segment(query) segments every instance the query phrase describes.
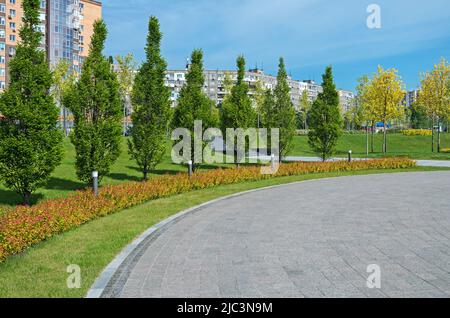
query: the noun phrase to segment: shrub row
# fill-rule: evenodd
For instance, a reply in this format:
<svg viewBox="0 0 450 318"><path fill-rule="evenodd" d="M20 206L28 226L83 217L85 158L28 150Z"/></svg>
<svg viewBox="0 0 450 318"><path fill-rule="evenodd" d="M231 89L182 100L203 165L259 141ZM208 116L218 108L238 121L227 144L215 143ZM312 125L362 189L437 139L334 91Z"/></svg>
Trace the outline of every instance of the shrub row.
<svg viewBox="0 0 450 318"><path fill-rule="evenodd" d="M7 212L0 216L0 262L8 256L19 253L31 246L55 235L75 228L93 219L107 215L123 209L138 205L147 201L170 196L194 190L247 181L255 181L274 177L300 175L315 173L336 172L378 169L388 169L407 168L415 166L415 162L408 159L394 158L386 158L366 161L317 163L300 163L281 164L278 172L274 175L262 175L259 167L255 166L236 169L220 169L198 173L190 178L185 174L160 176L143 183L134 182L124 183L120 185L102 187L98 197L94 197L90 190L79 191L65 198L47 200L31 207L19 206Z"/></svg>
<svg viewBox="0 0 450 318"><path fill-rule="evenodd" d="M402 134L406 136L432 136L432 130L424 129L408 129L406 130L402 130Z"/></svg>

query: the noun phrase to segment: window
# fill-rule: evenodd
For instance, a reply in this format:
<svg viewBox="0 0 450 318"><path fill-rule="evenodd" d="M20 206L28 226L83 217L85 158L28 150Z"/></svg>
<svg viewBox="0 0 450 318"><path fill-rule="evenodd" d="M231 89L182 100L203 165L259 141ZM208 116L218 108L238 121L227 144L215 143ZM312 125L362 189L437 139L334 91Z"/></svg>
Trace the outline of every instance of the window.
<svg viewBox="0 0 450 318"><path fill-rule="evenodd" d="M0 30L0 38L3 39L6 37L6 33L5 30Z"/></svg>
<svg viewBox="0 0 450 318"><path fill-rule="evenodd" d="M4 51L5 49L5 43L4 42L0 42L0 51Z"/></svg>
<svg viewBox="0 0 450 318"><path fill-rule="evenodd" d="M10 28L13 30L17 29L16 28L16 23L14 22L10 22Z"/></svg>
<svg viewBox="0 0 450 318"><path fill-rule="evenodd" d="M0 68L0 76L3 77L5 76L5 68Z"/></svg>
<svg viewBox="0 0 450 318"><path fill-rule="evenodd" d="M16 36L12 34L9 36L9 38L11 42L15 42L16 40Z"/></svg>
<svg viewBox="0 0 450 318"><path fill-rule="evenodd" d="M16 0L9 0L10 4L15 4L16 2Z"/></svg>
<svg viewBox="0 0 450 318"><path fill-rule="evenodd" d="M15 53L15 48L13 47L9 47L9 56L13 56Z"/></svg>
<svg viewBox="0 0 450 318"><path fill-rule="evenodd" d="M0 17L0 25L4 25L2 26L6 25L6 19L4 17Z"/></svg>
<svg viewBox="0 0 450 318"><path fill-rule="evenodd" d="M14 9L10 9L9 14L12 18L16 16L16 10Z"/></svg>
<svg viewBox="0 0 450 318"><path fill-rule="evenodd" d="M0 64L5 64L5 56L0 55Z"/></svg>
<svg viewBox="0 0 450 318"><path fill-rule="evenodd" d="M6 11L6 5L4 4L0 4L0 11L1 13L5 13Z"/></svg>
<svg viewBox="0 0 450 318"><path fill-rule="evenodd" d="M0 81L0 89L5 89L6 85L5 81Z"/></svg>

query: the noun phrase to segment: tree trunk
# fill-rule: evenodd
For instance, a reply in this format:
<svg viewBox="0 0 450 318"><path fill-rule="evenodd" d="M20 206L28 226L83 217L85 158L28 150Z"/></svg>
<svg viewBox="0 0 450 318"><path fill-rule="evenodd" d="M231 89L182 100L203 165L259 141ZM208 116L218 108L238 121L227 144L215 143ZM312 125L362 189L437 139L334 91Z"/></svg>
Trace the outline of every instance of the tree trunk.
<svg viewBox="0 0 450 318"><path fill-rule="evenodd" d="M67 131L67 110L64 106L63 108L63 124L64 136L66 137L68 136Z"/></svg>
<svg viewBox="0 0 450 318"><path fill-rule="evenodd" d="M374 136L375 128L375 124L376 123L372 122L372 126L371 139L371 153L374 153Z"/></svg>
<svg viewBox="0 0 450 318"><path fill-rule="evenodd" d="M368 158L369 154L369 127L367 122L366 127L366 155Z"/></svg>
<svg viewBox="0 0 450 318"><path fill-rule="evenodd" d="M384 128L383 143L383 154L386 154L387 152L387 130L386 123L387 122L383 121Z"/></svg>
<svg viewBox="0 0 450 318"><path fill-rule="evenodd" d="M144 182L148 180L148 168L145 166L143 170L143 180Z"/></svg>
<svg viewBox="0 0 450 318"><path fill-rule="evenodd" d="M23 204L27 206L30 206L31 200L31 193L32 192L26 191L22 194L23 200Z"/></svg>
<svg viewBox="0 0 450 318"><path fill-rule="evenodd" d="M432 151L434 154L434 119L432 119Z"/></svg>
<svg viewBox="0 0 450 318"><path fill-rule="evenodd" d="M441 123L439 118L438 123L438 143L437 150L439 154L441 151Z"/></svg>

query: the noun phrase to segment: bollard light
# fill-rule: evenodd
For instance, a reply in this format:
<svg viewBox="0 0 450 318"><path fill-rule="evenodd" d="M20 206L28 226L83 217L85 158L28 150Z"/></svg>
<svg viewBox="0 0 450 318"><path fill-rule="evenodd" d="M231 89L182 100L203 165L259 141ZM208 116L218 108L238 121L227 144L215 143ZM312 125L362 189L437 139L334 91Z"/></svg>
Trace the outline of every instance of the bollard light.
<svg viewBox="0 0 450 318"><path fill-rule="evenodd" d="M271 168L273 172L275 169L275 154L272 154L271 157Z"/></svg>
<svg viewBox="0 0 450 318"><path fill-rule="evenodd" d="M192 177L193 171L193 162L191 159L188 163L188 171L189 177Z"/></svg>
<svg viewBox="0 0 450 318"><path fill-rule="evenodd" d="M348 155L348 161L351 162L352 162L352 150L349 150Z"/></svg>
<svg viewBox="0 0 450 318"><path fill-rule="evenodd" d="M98 171L94 171L92 172L93 184L93 191L95 196L98 196Z"/></svg>

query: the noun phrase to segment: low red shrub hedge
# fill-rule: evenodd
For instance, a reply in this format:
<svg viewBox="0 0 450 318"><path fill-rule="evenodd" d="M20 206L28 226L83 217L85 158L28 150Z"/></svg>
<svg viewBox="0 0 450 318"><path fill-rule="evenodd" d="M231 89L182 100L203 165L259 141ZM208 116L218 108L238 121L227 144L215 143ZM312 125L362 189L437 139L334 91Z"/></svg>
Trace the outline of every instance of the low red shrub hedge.
<svg viewBox="0 0 450 318"><path fill-rule="evenodd" d="M366 161L314 163L297 163L281 164L278 172L274 175L263 175L258 166L235 169L220 169L198 173L190 178L185 174L160 176L143 183L131 182L113 186L106 186L102 188L98 197L94 197L90 190L78 191L65 198L44 201L31 207L19 206L0 215L0 262L8 256L19 253L31 246L55 235L75 228L93 219L110 214L123 209L138 205L147 201L182 193L193 190L208 188L216 186L248 181L254 181L276 177L331 172L382 169L410 168L415 166L415 162L408 159L394 158L386 158Z"/></svg>

